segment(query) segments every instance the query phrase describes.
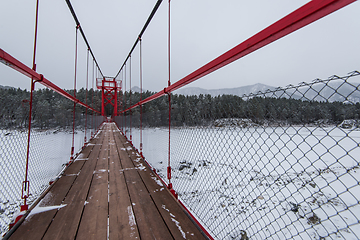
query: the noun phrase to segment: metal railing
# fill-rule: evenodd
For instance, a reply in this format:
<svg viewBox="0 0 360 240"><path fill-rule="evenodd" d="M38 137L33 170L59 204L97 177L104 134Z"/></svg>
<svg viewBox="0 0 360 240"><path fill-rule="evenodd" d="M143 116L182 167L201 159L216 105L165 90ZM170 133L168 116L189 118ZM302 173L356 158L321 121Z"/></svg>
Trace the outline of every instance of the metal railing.
<svg viewBox="0 0 360 240"><path fill-rule="evenodd" d="M24 188L24 177L26 173L26 163L29 128L28 127L29 101L25 100L29 97L30 93L25 90L7 89L0 89L2 98L10 98L12 101L8 99L4 99L3 104L0 110L0 180L1 184L0 191L0 231L2 236L8 229L10 224L19 214L20 207L24 202L25 197L27 205L31 205L48 187L50 183L54 181L69 163L71 151L73 134L72 127L73 118L72 109L72 102L51 91L43 90L34 91L34 96L32 120L32 127L30 132L29 158L26 188ZM104 121L103 117L89 111L85 115L85 108L77 106L76 110L74 142L74 147L77 152L94 136L101 123ZM63 106L58 106L51 105L54 101ZM42 99L46 95L48 99Z"/></svg>
<svg viewBox="0 0 360 240"><path fill-rule="evenodd" d="M356 71L344 77L333 76L326 80L317 79L310 83L302 83L296 86L289 86L241 96L226 95L214 97L208 96L186 96L172 95L171 160L171 182L181 201L215 239L360 239L359 223L360 197L359 193L360 119L360 73ZM167 112L159 110L163 107L159 102L153 105L149 102L143 106L144 110L142 135L143 143L143 154L158 174L166 181L167 171L168 145ZM140 147L140 130L135 121L132 125L132 141L136 149ZM129 139L129 116L123 116L118 123L119 127L127 119L126 135Z"/></svg>
<svg viewBox="0 0 360 240"><path fill-rule="evenodd" d="M157 2L144 27L113 81L123 80L125 88L125 95L118 97L123 100L121 114L113 118L124 134L168 184L168 188L195 217L210 238L223 239L286 239L331 238L358 239L360 234L357 228L359 220L358 170L359 164L359 85L352 81L358 79L359 71L344 77L335 76L326 80L317 80L309 84L305 83L242 96L174 96L174 91L215 71L355 1L313 0L174 83L170 83L170 4L169 9L169 39L168 53L169 76L167 87L155 94L146 96L142 92L142 35L161 2ZM42 99L37 107L32 105L32 100L26 100L18 104L15 111L1 113L0 181L3 185L0 194L1 232L5 231L8 223L22 200L32 202L46 187L49 181L61 171L66 158L50 159L63 143L70 144L64 129L50 126L72 126L74 134L76 127L83 126L85 135L73 134L72 139L80 136L79 147L83 145L92 130L91 137L104 118L98 117L92 121L83 116L83 112L93 111L92 116L98 111L91 106L78 100L75 93L71 94L63 90L35 71L36 40L35 40L33 69L28 67L0 48L0 61L10 67L31 78L32 86L37 82L73 101L73 122L67 120L67 113L54 118L55 113L40 110L49 108L48 98ZM139 61L140 98L136 101L132 95L126 96L126 85L128 74L131 90L131 55L138 45L140 54ZM93 59L93 67L91 75L104 78L70 2L66 1L76 23L75 71L74 86L76 90L77 48L77 36L79 30L87 46L87 75L89 75L89 53ZM26 133L27 103L34 112L30 117L33 128ZM89 110L79 111L79 105ZM22 175L25 167L25 181Z"/></svg>

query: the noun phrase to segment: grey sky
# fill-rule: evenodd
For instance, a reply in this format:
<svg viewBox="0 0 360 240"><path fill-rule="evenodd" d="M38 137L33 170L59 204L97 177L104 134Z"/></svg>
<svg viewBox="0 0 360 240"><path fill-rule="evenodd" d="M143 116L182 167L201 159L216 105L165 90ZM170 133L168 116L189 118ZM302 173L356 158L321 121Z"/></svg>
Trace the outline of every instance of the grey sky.
<svg viewBox="0 0 360 240"><path fill-rule="evenodd" d="M358 1L342 9L217 71L189 85L209 89L236 87L258 83L276 86L284 86L318 78L326 78L333 74L342 75L354 70L360 70L360 5ZM289 13L309 1L303 0L257 0L253 1L237 0L216 1L212 0L171 0L172 35L171 66L171 81L175 82ZM72 3L80 22L103 73L107 76L114 76L126 57L156 1L134 0L130 1L116 0L73 0ZM73 87L74 67L75 24L65 1L48 1L40 0L40 7L37 61L37 71L62 88L69 89ZM0 0L0 48L30 66L32 61L35 8L35 0ZM168 1L164 0L160 8L143 37L143 88L157 92L167 86L167 15ZM7 85L29 89L30 83L29 79L0 63L0 85ZM86 72L86 48L79 34L78 88L85 86ZM139 85L139 52L137 47L132 58L132 86Z"/></svg>

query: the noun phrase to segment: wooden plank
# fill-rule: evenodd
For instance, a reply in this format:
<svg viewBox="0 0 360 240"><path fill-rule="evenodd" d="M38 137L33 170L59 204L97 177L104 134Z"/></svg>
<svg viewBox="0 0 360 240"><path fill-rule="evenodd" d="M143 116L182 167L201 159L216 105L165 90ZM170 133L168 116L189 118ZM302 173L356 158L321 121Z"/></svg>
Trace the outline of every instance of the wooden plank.
<svg viewBox="0 0 360 240"><path fill-rule="evenodd" d="M48 230L45 234L43 239L74 239L77 231L79 222L82 214L85 201L88 193L91 180L93 175L91 174L95 168L101 147L101 145L96 144L94 147L94 151L90 152L89 159L85 163L79 175L70 190L64 201L67 206L60 209L56 215ZM102 131L99 139L98 137L97 143L103 144L104 135Z"/></svg>
<svg viewBox="0 0 360 240"><path fill-rule="evenodd" d="M80 240L93 239L107 239L108 213L108 163L109 141L109 133L108 129L105 133L104 140L95 169L92 173L88 173L93 175L88 196L87 197L86 202L76 238Z"/></svg>
<svg viewBox="0 0 360 240"><path fill-rule="evenodd" d="M79 154L75 160L78 159L80 159L88 157L93 148L96 143L97 139L95 138L91 140L90 141L84 148L83 146L83 148L80 154Z"/></svg>
<svg viewBox="0 0 360 240"><path fill-rule="evenodd" d="M149 167L137 153L134 149L130 150L127 150L130 157L138 171L149 192L161 215L165 222L175 239L206 239L201 232L197 227L189 218L180 204L176 200L172 195L168 189L163 184L156 174L153 173ZM124 146L129 149L126 143Z"/></svg>
<svg viewBox="0 0 360 240"><path fill-rule="evenodd" d="M182 207L175 199L167 188L162 183L158 176L152 172L152 171L137 152L132 148L130 143L121 135L121 140L123 143L124 148L126 148L129 156L141 177L157 208L165 222L170 231L175 239L207 239L199 229L192 221L188 216L185 211Z"/></svg>
<svg viewBox="0 0 360 240"><path fill-rule="evenodd" d="M125 169L124 174L128 189L136 221L141 239L173 239L173 237L169 231L150 196L150 195L140 177L134 165L130 159L119 137L116 137L115 139L119 153L121 163L124 169Z"/></svg>
<svg viewBox="0 0 360 240"><path fill-rule="evenodd" d="M91 141L92 143L87 145L86 147L82 149L81 153L79 155L75 160L75 161L71 163L69 167L64 171L63 175L78 175L84 164L88 159L90 154L92 151L98 139L92 139Z"/></svg>
<svg viewBox="0 0 360 240"><path fill-rule="evenodd" d="M132 207L128 191L124 177L123 171L124 171L120 163L120 159L118 153L115 143L114 135L112 132L110 142L109 181L109 240L122 239L140 239L138 229Z"/></svg>
<svg viewBox="0 0 360 240"><path fill-rule="evenodd" d="M19 227L11 236L10 239L18 240L19 239L34 240L41 239L49 226L57 211L57 209L52 210L44 212L33 215L28 216L26 219ZM68 192L76 177L77 176L63 176L52 186L51 190L47 193L43 199L38 205L39 207L60 205Z"/></svg>
<svg viewBox="0 0 360 240"><path fill-rule="evenodd" d="M86 161L75 161L66 169L58 181L54 183L50 190L44 197L40 202L37 207L60 206L68 193L78 174ZM45 233L51 223L57 212L57 208L52 210L38 213L33 215L29 215L27 218L20 226L12 235L9 239L41 239ZM81 153L82 156L88 157L94 146L93 144L85 147Z"/></svg>
<svg viewBox="0 0 360 240"><path fill-rule="evenodd" d="M99 134L82 154L80 159L89 159L75 161L53 187L50 191L53 197L46 196L41 205L45 206L67 204L67 206L60 209L41 213L33 216L14 233L11 239L138 239L206 239L186 214L180 205L138 154L131 147L130 143L115 128L115 124L105 124Z"/></svg>
<svg viewBox="0 0 360 240"><path fill-rule="evenodd" d="M65 176L78 175L80 172L83 166L86 161L87 160L79 160L75 161L68 166L68 168L64 171L63 175Z"/></svg>

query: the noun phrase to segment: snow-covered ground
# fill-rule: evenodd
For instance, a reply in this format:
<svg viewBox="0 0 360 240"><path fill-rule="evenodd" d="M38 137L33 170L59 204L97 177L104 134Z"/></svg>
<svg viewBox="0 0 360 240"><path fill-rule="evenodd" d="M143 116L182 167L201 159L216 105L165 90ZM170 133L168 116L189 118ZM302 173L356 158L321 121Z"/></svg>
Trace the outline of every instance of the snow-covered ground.
<svg viewBox="0 0 360 240"><path fill-rule="evenodd" d="M24 181L26 160L27 138L27 131L10 130L0 130L0 219L1 235L7 230L9 222L15 212L19 210L19 207L22 202L21 197L22 182ZM31 139L29 163L29 172L30 192L29 201L30 203L40 195L49 185L49 181L55 179L66 163L69 162L72 142L72 132L57 130L38 131L34 130L31 134ZM84 131L76 131L74 143L75 147L75 151L80 150L84 143ZM89 140L90 130L87 130L87 137Z"/></svg>
<svg viewBox="0 0 360 240"><path fill-rule="evenodd" d="M244 239L245 235L251 239L360 239L360 203L360 171L359 167L360 157L360 131L356 129L343 129L336 127L318 128L314 127L236 128L180 128L171 130L171 152L172 182L181 199L197 218L216 239ZM165 180L168 155L168 130L160 128L143 130L143 152L146 159ZM133 144L139 148L139 131L133 130Z"/></svg>
<svg viewBox="0 0 360 240"><path fill-rule="evenodd" d="M322 128L310 127L258 127L245 128L237 127L177 128L171 130L171 153L172 181L175 189L183 202L216 239L255 239L359 239L360 193L359 180L360 132L356 129L342 129L334 126ZM24 175L24 160L26 145L26 133L15 131L0 131L0 173L1 191L0 196L1 232L6 230L9 218L20 204L21 186ZM68 161L72 137L70 133L49 131L33 133L33 146L30 159L35 159L30 165L30 188L33 195L47 187L48 181L62 169L62 165ZM143 129L143 153L147 160L165 180L168 157L168 128ZM140 148L139 130L132 129L133 146ZM75 135L76 149L82 148L84 134Z"/></svg>

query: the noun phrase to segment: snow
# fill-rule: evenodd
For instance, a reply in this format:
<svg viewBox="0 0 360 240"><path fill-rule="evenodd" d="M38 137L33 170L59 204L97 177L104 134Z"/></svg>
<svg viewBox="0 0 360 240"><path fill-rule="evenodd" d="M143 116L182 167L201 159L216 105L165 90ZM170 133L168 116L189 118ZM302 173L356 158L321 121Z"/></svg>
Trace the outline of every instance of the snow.
<svg viewBox="0 0 360 240"><path fill-rule="evenodd" d="M353 129L343 129L331 126L322 128L297 126L272 128L259 126L247 128L228 127L214 128L175 128L171 130L171 151L172 183L179 197L201 224L217 239L236 239L245 234L251 239L334 239L360 239L360 225L358 220L360 215L360 184L359 148L360 131ZM20 203L21 189L26 141L26 132L13 131L0 139L0 167L2 172L6 173L13 169L17 169L13 174L0 174L0 213L1 232L5 231L9 220L15 213ZM35 199L48 185L48 181L58 174L68 161L72 134L59 132L55 134L34 133L34 145L41 149L33 149L30 155L34 162L30 169L31 199ZM168 156L168 130L161 128L143 130L143 153L146 159L163 179L165 179ZM139 149L139 129L133 129L133 145ZM6 146L8 142L15 143L14 155L9 159ZM121 169L119 173L128 170L141 169L145 166L141 165L134 168ZM78 142L77 149L82 147L81 134L77 134ZM50 196L43 204L52 207ZM152 178L159 186L163 186L160 180ZM77 160L86 160L80 154ZM129 147L121 150L133 150ZM108 171L101 168L99 172ZM135 162L140 162L139 157Z"/></svg>
<svg viewBox="0 0 360 240"><path fill-rule="evenodd" d="M217 239L236 239L245 234L252 239L334 239L360 239L360 225L358 220L360 215L360 187L358 183L360 179L359 156L360 131L356 129L342 129L335 126L330 126L321 128L296 126L288 127L264 127L258 126L247 128L230 127L216 128L175 128L171 130L171 151L172 183L181 200L191 211L203 226ZM166 166L168 155L168 129L143 129L143 153L146 159L164 180L166 176ZM133 129L133 143L135 147L139 146L138 130ZM298 207L297 211L292 204Z"/></svg>
<svg viewBox="0 0 360 240"><path fill-rule="evenodd" d="M136 225L136 223L132 208L132 206L128 206L127 208L129 219L129 224L131 227Z"/></svg>
<svg viewBox="0 0 360 240"><path fill-rule="evenodd" d="M168 212L171 217L171 219L175 224L179 230L182 235L183 238L186 239L186 235L184 231L183 232L181 225L180 227L180 222L175 219L175 215L172 214L169 209L166 208L166 204L165 206L163 203L162 208Z"/></svg>
<svg viewBox="0 0 360 240"><path fill-rule="evenodd" d="M163 187L163 185L161 181L162 180L160 180L156 177L151 177L159 186Z"/></svg>
<svg viewBox="0 0 360 240"><path fill-rule="evenodd" d="M129 220L129 225L131 230L130 237L133 237L136 233L136 227L135 229L136 223L135 218L132 207L131 205L127 207L127 209ZM135 205L134 203L133 205Z"/></svg>
<svg viewBox="0 0 360 240"><path fill-rule="evenodd" d="M145 170L146 172L146 167L141 163L139 163L137 169L141 170L141 171Z"/></svg>
<svg viewBox="0 0 360 240"><path fill-rule="evenodd" d="M0 235L7 231L9 223L21 204L21 185L24 177L27 141L27 131L15 130L0 130L0 184ZM31 133L29 176L30 186L30 195L27 202L30 204L49 186L49 182L58 176L70 159L70 153L72 141L72 133L65 131L60 131L48 130L42 131L34 129ZM84 144L84 131L75 135L74 150L80 150ZM77 160L84 158L80 153ZM91 129L88 129L87 136L89 136Z"/></svg>
<svg viewBox="0 0 360 240"><path fill-rule="evenodd" d="M58 210L66 206L68 204L60 204L62 205L53 206L49 206L43 207L37 206L32 210L28 216L29 217L36 214L44 212L49 211L56 209Z"/></svg>
<svg viewBox="0 0 360 240"><path fill-rule="evenodd" d="M186 239L186 235L184 231L182 229L179 222L174 218L171 218L171 219L176 225L181 233L183 238Z"/></svg>

